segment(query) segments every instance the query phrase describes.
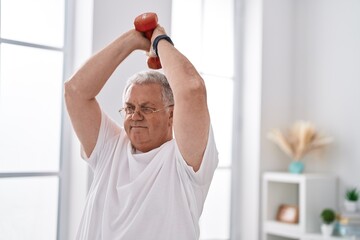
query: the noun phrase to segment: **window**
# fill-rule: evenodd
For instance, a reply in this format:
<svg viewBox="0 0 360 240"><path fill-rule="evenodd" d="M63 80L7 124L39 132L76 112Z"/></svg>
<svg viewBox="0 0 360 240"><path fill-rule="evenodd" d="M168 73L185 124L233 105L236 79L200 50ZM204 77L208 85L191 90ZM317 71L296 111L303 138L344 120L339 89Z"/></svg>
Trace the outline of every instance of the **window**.
<svg viewBox="0 0 360 240"><path fill-rule="evenodd" d="M213 179L200 221L201 233L201 239L205 240L208 239L230 239L230 205L232 142L232 135L234 72L233 55L234 49L233 38L233 0L227 0L218 1L214 0L195 0L191 2L191 8L188 7L188 1L173 0L172 11L172 37L177 47L190 59L201 74L206 82L208 95L208 103L215 137L219 154L220 162Z"/></svg>
<svg viewBox="0 0 360 240"><path fill-rule="evenodd" d="M57 239L59 232L58 225L59 219L61 180L62 176L61 167L62 103L62 88L64 67L65 43L65 32L66 0L0 0L0 118L0 197L1 201L0 210L1 215L0 222L1 239L11 239L46 240Z"/></svg>

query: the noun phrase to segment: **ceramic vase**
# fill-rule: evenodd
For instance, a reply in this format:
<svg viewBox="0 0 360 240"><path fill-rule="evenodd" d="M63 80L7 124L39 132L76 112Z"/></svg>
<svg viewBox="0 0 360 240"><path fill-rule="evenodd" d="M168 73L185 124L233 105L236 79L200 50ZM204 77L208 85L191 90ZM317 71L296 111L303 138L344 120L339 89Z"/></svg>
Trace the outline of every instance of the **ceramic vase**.
<svg viewBox="0 0 360 240"><path fill-rule="evenodd" d="M345 210L348 212L356 212L357 208L357 201L353 201L345 200L344 202Z"/></svg>
<svg viewBox="0 0 360 240"><path fill-rule="evenodd" d="M334 225L332 224L327 224L323 223L321 226L321 230L322 234L324 237L328 237L332 235L334 229Z"/></svg>
<svg viewBox="0 0 360 240"><path fill-rule="evenodd" d="M304 168L304 163L300 161L292 161L289 166L288 169L290 173L292 173L299 174L303 172Z"/></svg>

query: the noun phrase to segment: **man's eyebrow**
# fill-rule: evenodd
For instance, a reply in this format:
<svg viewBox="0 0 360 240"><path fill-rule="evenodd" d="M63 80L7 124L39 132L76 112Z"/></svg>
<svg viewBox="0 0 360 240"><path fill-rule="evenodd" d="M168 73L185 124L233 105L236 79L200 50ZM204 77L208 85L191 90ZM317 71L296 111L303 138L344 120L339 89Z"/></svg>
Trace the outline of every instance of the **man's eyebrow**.
<svg viewBox="0 0 360 240"><path fill-rule="evenodd" d="M150 105L151 106L155 106L155 104L148 101L143 103L142 103L138 106L142 107L146 107ZM134 104L129 102L125 102L125 103L127 106L131 106L132 107L136 105Z"/></svg>
<svg viewBox="0 0 360 240"><path fill-rule="evenodd" d="M134 106L134 104L127 102L125 102L125 105L130 106Z"/></svg>

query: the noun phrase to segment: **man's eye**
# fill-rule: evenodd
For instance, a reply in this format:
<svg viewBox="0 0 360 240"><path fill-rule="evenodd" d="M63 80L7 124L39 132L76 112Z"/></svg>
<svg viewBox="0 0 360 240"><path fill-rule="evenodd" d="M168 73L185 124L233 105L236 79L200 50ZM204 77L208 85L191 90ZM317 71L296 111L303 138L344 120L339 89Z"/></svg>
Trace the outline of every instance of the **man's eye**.
<svg viewBox="0 0 360 240"><path fill-rule="evenodd" d="M143 112L145 114L149 114L153 112L153 110L152 109L147 107L143 107L142 109L141 107L141 112Z"/></svg>
<svg viewBox="0 0 360 240"><path fill-rule="evenodd" d="M134 108L132 107L126 107L125 110L125 112L129 114L129 113L133 113L134 112Z"/></svg>

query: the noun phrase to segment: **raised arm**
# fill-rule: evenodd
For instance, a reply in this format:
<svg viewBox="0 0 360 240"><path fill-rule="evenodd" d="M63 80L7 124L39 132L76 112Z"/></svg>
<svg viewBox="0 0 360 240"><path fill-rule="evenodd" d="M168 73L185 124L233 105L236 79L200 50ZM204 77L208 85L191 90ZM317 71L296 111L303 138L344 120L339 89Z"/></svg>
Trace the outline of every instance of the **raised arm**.
<svg viewBox="0 0 360 240"><path fill-rule="evenodd" d="M165 40L158 41L158 54L165 74L173 91L175 104L173 121L174 123L174 133L181 153L188 165L192 166L195 172L199 170L207 143L208 139L208 134L210 123L210 119L207 105L206 90L204 82L202 78L190 61L171 44ZM152 37L152 43L158 35L165 34L164 28L158 26L155 30Z"/></svg>
<svg viewBox="0 0 360 240"><path fill-rule="evenodd" d="M88 60L65 84L65 97L67 109L74 129L78 137L87 156L90 156L95 146L99 131L101 119L101 113L99 105L95 98L120 63L134 50L139 49L148 51L151 43L138 32L134 30L130 30L122 35L103 49Z"/></svg>

